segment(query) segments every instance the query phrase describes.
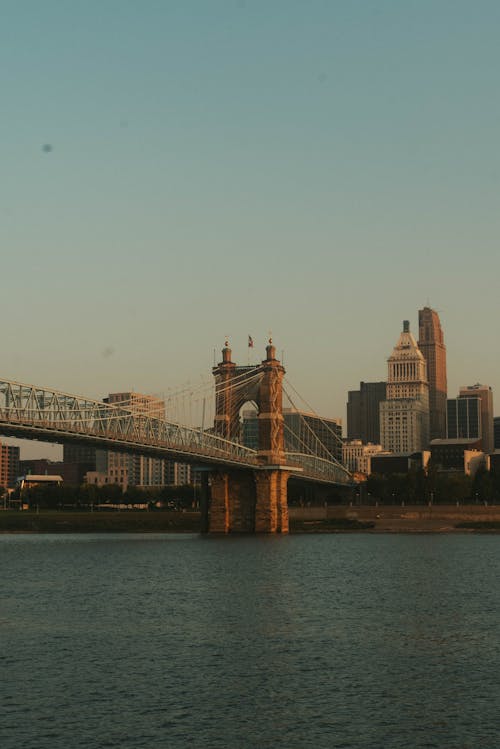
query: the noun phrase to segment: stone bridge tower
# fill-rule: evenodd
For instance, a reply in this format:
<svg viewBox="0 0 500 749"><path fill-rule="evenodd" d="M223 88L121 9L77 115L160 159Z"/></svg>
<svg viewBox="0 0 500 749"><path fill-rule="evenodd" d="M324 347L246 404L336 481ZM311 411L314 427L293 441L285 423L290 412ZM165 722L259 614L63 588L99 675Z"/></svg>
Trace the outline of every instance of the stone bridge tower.
<svg viewBox="0 0 500 749"><path fill-rule="evenodd" d="M276 359L275 347L270 339L266 349L266 359L258 366L238 367L231 359L231 350L227 342L222 352L222 361L213 370L216 383L216 409L214 431L226 439L239 440L240 423L239 414L244 402L253 401L258 407L258 466L253 470L248 469L222 470L213 473L211 484L211 499L209 531L222 533L235 532L288 533L287 482L290 474L285 465L284 430L282 407L282 382L285 371L280 361Z"/></svg>

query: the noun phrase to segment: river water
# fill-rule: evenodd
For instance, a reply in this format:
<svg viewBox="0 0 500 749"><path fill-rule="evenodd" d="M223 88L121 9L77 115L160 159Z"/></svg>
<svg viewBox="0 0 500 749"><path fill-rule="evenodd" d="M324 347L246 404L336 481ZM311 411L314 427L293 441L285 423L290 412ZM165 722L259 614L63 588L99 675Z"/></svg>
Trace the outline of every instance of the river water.
<svg viewBox="0 0 500 749"><path fill-rule="evenodd" d="M461 749L499 748L500 744L500 535L389 535L335 534L279 537L204 538L194 535L7 535L0 536L0 746L4 749L91 749L105 747L161 749L339 748L370 749L435 747Z"/></svg>

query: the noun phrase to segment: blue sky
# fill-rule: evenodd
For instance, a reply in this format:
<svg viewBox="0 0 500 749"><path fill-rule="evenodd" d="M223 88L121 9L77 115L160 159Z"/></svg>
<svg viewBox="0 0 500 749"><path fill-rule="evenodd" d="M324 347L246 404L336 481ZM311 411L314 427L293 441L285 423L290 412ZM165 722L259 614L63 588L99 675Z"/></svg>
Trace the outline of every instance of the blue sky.
<svg viewBox="0 0 500 749"><path fill-rule="evenodd" d="M500 358L495 327L498 316L500 147L500 4L492 1L432 0L341 1L140 2L93 0L79 3L0 0L0 89L2 93L0 127L0 235L2 266L2 376L97 397L122 389L159 393L210 372L214 350L229 335L236 359L246 363L248 333L262 352L270 329L279 352L284 349L289 380L325 416L344 416L346 393L362 380L385 379L387 358L407 317L416 331L418 308L428 303L440 312L448 350L449 393L477 380L492 385L500 399Z"/></svg>

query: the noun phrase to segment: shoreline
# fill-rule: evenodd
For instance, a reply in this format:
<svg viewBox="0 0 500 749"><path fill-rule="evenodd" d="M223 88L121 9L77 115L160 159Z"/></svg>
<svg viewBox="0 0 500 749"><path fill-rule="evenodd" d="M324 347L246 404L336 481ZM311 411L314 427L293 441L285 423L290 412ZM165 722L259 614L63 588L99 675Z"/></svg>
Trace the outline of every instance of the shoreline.
<svg viewBox="0 0 500 749"><path fill-rule="evenodd" d="M475 533L500 533L500 505L454 505L403 505L302 507L290 507L290 520L296 524L309 525L309 532L313 532L313 528L326 525L334 518L356 523L373 524L373 528L365 528L364 533Z"/></svg>
<svg viewBox="0 0 500 749"><path fill-rule="evenodd" d="M468 534L472 533L489 534L500 533L500 506L423 506L399 507L395 506L363 507L339 506L299 508L290 507L290 535L325 533L402 534ZM198 511L185 511L151 512L127 510L122 512L92 511L0 511L0 534L42 533L200 533L201 517Z"/></svg>

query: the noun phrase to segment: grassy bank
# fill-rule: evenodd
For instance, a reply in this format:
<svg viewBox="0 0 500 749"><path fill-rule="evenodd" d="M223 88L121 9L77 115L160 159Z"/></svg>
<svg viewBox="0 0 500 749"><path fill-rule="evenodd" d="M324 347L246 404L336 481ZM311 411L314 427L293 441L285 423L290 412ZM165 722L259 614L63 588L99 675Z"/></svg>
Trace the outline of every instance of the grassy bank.
<svg viewBox="0 0 500 749"><path fill-rule="evenodd" d="M124 511L120 512L100 511L90 512L44 511L36 512L0 511L0 533L196 533L200 532L201 518L199 512L170 511L166 512ZM381 507L376 517L348 517L340 515L329 517L290 517L290 534L350 532L404 533L500 532L500 519L484 519L471 517L468 510L461 516L455 511L451 517L430 513L401 513L387 512Z"/></svg>
<svg viewBox="0 0 500 749"><path fill-rule="evenodd" d="M67 512L49 511L31 512L8 511L0 513L0 532L71 533L142 532L199 532L200 526L200 514L196 512L155 512L135 511L113 512L104 511L94 512Z"/></svg>
<svg viewBox="0 0 500 749"><path fill-rule="evenodd" d="M99 511L85 512L42 511L38 513L29 511L0 512L0 533L26 532L41 533L58 533L155 532L191 532L198 533L200 529L200 512L160 512L128 511L118 512ZM369 521L361 521L356 519L339 517L335 518L307 520L290 518L290 533L308 533L367 530L373 528L376 523Z"/></svg>

